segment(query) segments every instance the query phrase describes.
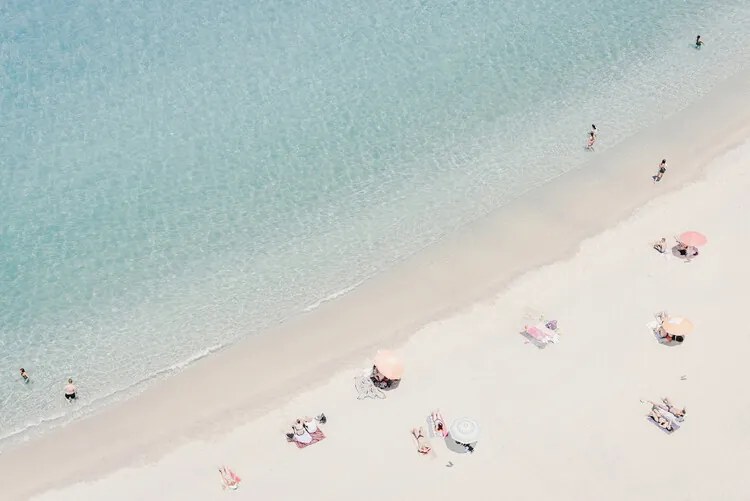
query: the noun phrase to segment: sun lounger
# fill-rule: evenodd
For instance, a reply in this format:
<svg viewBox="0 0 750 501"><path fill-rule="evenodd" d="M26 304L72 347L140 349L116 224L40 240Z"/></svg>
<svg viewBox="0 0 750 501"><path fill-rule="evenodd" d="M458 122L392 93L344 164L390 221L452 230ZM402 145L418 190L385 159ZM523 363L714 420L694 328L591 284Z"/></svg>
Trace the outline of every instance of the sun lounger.
<svg viewBox="0 0 750 501"><path fill-rule="evenodd" d="M314 432L310 434L312 441L308 443L303 443L292 440L291 443L293 443L298 447L296 448L302 449L306 447L314 444L326 438L322 430L319 429Z"/></svg>

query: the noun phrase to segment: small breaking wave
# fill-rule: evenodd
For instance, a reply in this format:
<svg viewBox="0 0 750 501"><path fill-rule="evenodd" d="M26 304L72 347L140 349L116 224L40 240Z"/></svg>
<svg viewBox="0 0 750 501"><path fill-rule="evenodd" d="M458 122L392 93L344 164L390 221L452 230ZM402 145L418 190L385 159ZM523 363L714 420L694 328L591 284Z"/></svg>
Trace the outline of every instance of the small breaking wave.
<svg viewBox="0 0 750 501"><path fill-rule="evenodd" d="M369 279L366 278L359 281L352 285L333 293L328 295L306 307L302 311L307 313L316 309L325 303L331 301L352 291L357 288Z"/></svg>
<svg viewBox="0 0 750 501"><path fill-rule="evenodd" d="M37 419L0 436L0 445L4 445L29 440L36 431L44 431L67 424L78 418L90 415L94 413L120 398L128 398L134 396L138 387L147 388L144 384L181 370L193 363L225 347L223 344L217 344L199 351L183 360L168 366L153 373L148 377L140 379L125 387L117 389L97 398L90 400L85 400L85 390L79 391L84 397L79 399L71 412L60 412Z"/></svg>

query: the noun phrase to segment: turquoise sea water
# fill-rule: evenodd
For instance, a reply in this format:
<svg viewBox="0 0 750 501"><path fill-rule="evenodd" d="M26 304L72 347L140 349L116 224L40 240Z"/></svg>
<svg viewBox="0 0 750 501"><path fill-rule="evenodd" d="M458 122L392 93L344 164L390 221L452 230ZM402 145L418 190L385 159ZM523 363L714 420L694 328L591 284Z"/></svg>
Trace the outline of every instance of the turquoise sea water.
<svg viewBox="0 0 750 501"><path fill-rule="evenodd" d="M602 150L701 96L712 85L748 64L750 5L740 0L591 1L578 8L563 0L453 1L210 1L16 0L0 7L0 438L25 437L143 387L146 382L343 291L535 185L573 169L589 158L581 151L590 122L598 123ZM69 406L60 395L69 375L79 381L81 401ZM700 52L690 46L699 32L707 42ZM23 365L33 381L22 385L17 370Z"/></svg>

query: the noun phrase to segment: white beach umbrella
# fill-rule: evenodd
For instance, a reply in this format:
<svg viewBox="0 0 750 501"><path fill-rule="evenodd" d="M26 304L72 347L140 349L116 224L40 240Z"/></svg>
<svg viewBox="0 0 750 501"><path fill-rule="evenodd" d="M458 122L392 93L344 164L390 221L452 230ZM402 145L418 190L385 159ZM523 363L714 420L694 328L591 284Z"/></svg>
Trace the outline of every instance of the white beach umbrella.
<svg viewBox="0 0 750 501"><path fill-rule="evenodd" d="M472 444L478 440L480 432L480 428L477 422L469 418L463 417L453 421L450 427L450 435L452 439L461 444Z"/></svg>

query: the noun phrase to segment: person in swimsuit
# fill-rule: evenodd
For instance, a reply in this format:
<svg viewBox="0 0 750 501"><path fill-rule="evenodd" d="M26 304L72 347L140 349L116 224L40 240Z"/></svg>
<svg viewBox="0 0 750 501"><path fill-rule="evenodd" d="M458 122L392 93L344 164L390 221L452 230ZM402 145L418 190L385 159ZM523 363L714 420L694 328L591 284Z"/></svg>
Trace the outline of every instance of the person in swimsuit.
<svg viewBox="0 0 750 501"><path fill-rule="evenodd" d="M660 340L669 343L673 342L680 343L684 342L684 336L680 335L674 335L670 334L660 325L657 330L658 335L660 336Z"/></svg>
<svg viewBox="0 0 750 501"><path fill-rule="evenodd" d="M677 408L676 406L672 404L668 397L664 397L662 400L665 406L667 411L676 417L680 421L684 419L686 412L686 406L681 409Z"/></svg>
<svg viewBox="0 0 750 501"><path fill-rule="evenodd" d="M322 413L314 418L306 416L305 417L296 419L292 426L292 433L287 433L286 435L289 441L296 441L305 444L310 443L313 439L312 435L318 430L318 423L323 424L327 422L326 416Z"/></svg>
<svg viewBox="0 0 750 501"><path fill-rule="evenodd" d="M654 182L659 182L662 178L664 174L666 171L666 159L663 159L659 165L658 172L655 176L651 176Z"/></svg>
<svg viewBox="0 0 750 501"><path fill-rule="evenodd" d="M697 256L700 253L696 247L688 246L678 241L678 246L677 244L676 249L679 255L685 258L687 262L690 262L692 258Z"/></svg>
<svg viewBox="0 0 750 501"><path fill-rule="evenodd" d="M670 420L662 414L662 409L657 405L652 403L652 408L649 415L661 428L669 432L674 430L671 420Z"/></svg>
<svg viewBox="0 0 750 501"><path fill-rule="evenodd" d="M396 379L393 380L386 377L379 371L377 367L373 365L371 375L371 379L375 387L384 390L394 389L398 387L400 380Z"/></svg>
<svg viewBox="0 0 750 501"><path fill-rule="evenodd" d="M594 151L594 147L596 140L596 135L594 131L589 132L589 137L588 142L586 148L587 149L591 151Z"/></svg>
<svg viewBox="0 0 750 501"><path fill-rule="evenodd" d="M294 441L298 442L302 444L307 444L311 443L313 439L305 424L302 419L297 419L292 426L292 433L287 433L287 437L290 441ZM316 426L313 430L317 430Z"/></svg>
<svg viewBox="0 0 750 501"><path fill-rule="evenodd" d="M74 400L78 397L76 397L76 393L77 389L73 382L72 378L68 378L68 383L65 387L65 391L64 394L66 399L70 401L70 400Z"/></svg>
<svg viewBox="0 0 750 501"><path fill-rule="evenodd" d="M596 128L595 124L592 124L590 133L593 133L595 137L598 133L597 126Z"/></svg>
<svg viewBox="0 0 750 501"><path fill-rule="evenodd" d="M663 238L653 244L653 248L659 252L659 253L664 254L666 251L666 238Z"/></svg>
<svg viewBox="0 0 750 501"><path fill-rule="evenodd" d="M221 478L222 485L222 489L227 489L236 490L239 486L241 479L236 473L229 468L225 466L221 466L218 470L220 474Z"/></svg>
<svg viewBox="0 0 750 501"><path fill-rule="evenodd" d="M430 453L432 449L430 443L426 437L424 436L424 432L422 427L418 428L415 428L411 431L417 443L417 449L419 453L425 455Z"/></svg>
<svg viewBox="0 0 750 501"><path fill-rule="evenodd" d="M695 46L697 49L700 49L704 43L701 39L701 35L697 35L696 39Z"/></svg>
<svg viewBox="0 0 750 501"><path fill-rule="evenodd" d="M20 368L20 373L24 383L29 383L30 380L28 375L24 368Z"/></svg>

